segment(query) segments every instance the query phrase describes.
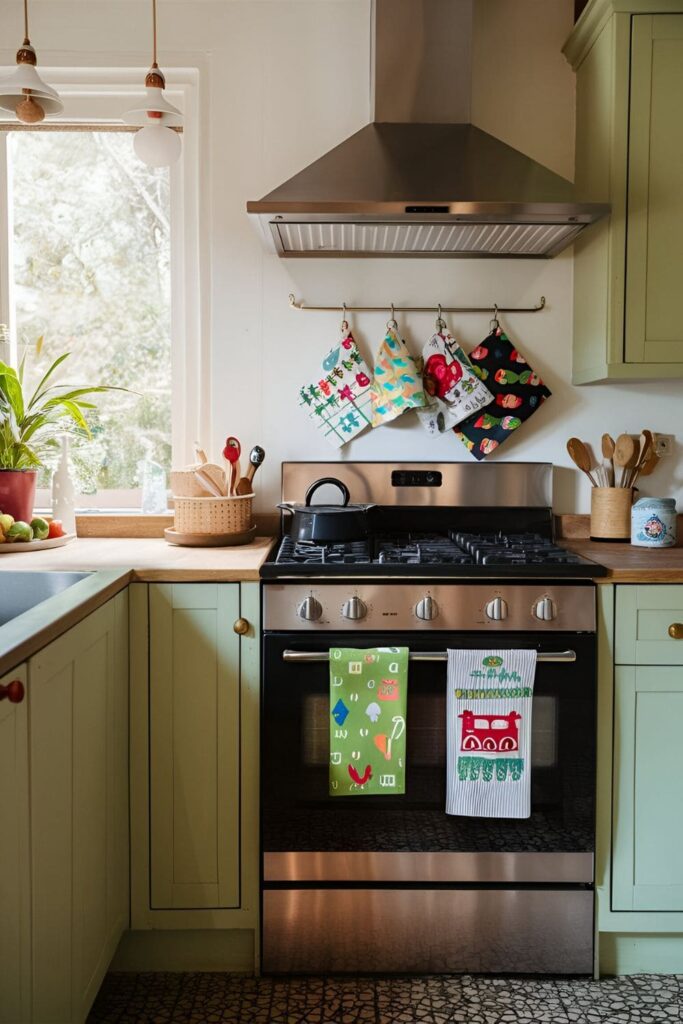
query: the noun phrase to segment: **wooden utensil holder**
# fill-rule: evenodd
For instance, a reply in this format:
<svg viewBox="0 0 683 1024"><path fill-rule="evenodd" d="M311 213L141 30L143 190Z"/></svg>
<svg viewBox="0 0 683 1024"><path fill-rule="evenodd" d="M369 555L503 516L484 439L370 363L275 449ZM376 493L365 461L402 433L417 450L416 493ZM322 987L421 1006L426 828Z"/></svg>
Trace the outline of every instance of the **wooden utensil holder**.
<svg viewBox="0 0 683 1024"><path fill-rule="evenodd" d="M594 487L591 492L590 537L594 541L629 542L631 533L631 508L633 501L633 488L605 487Z"/></svg>

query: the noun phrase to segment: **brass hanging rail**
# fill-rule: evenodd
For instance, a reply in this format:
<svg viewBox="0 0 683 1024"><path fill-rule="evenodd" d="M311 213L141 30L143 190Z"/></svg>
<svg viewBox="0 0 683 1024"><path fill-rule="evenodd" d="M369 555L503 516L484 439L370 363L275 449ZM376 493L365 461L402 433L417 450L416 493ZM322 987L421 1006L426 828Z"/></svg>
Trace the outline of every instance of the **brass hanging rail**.
<svg viewBox="0 0 683 1024"><path fill-rule="evenodd" d="M368 312L377 313L392 312L392 317L394 312L411 313L433 313L438 311L442 313L488 313L492 314L503 313L535 313L544 309L546 304L545 296L541 296L538 304L530 307L507 307L494 304L490 306L472 307L445 306L438 303L428 306L404 306L394 305L390 303L382 306L358 306L339 303L333 306L325 305L311 305L296 301L294 294L290 293L289 298L290 307L301 311L336 312L343 310L347 312Z"/></svg>

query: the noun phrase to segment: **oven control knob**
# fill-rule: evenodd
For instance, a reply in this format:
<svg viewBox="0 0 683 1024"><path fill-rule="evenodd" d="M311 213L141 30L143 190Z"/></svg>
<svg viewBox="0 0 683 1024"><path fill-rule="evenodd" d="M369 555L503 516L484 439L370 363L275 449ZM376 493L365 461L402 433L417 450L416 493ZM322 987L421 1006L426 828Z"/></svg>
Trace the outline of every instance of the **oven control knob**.
<svg viewBox="0 0 683 1024"><path fill-rule="evenodd" d="M542 621L553 621L556 617L556 608L552 600L548 596L540 598L536 601L533 607L533 614L536 619Z"/></svg>
<svg viewBox="0 0 683 1024"><path fill-rule="evenodd" d="M297 608L297 614L300 619L307 621L317 621L322 616L323 610L322 606L318 600L311 596L307 596Z"/></svg>
<svg viewBox="0 0 683 1024"><path fill-rule="evenodd" d="M497 621L501 621L506 619L508 615L508 606L505 600L500 597L496 597L486 603L484 610L486 615L490 620Z"/></svg>
<svg viewBox="0 0 683 1024"><path fill-rule="evenodd" d="M341 612L343 617L350 620L359 620L364 618L367 613L367 606L359 597L353 596L343 603Z"/></svg>
<svg viewBox="0 0 683 1024"><path fill-rule="evenodd" d="M415 607L415 613L418 619L428 621L434 620L439 615L439 609L437 603L432 597L427 595L418 602Z"/></svg>

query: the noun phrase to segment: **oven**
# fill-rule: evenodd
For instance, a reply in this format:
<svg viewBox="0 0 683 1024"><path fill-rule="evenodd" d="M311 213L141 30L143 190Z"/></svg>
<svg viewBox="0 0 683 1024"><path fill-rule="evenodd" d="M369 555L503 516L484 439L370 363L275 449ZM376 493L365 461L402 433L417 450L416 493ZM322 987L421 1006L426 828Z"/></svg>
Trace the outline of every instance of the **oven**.
<svg viewBox="0 0 683 1024"><path fill-rule="evenodd" d="M261 802L263 970L275 972L360 971L507 971L529 973L591 973L593 966L593 918L596 691L596 641L594 629L505 629L492 634L480 628L372 630L294 629L269 629L267 614L263 646L261 762ZM527 819L472 818L446 815L446 663L443 656L448 648L535 648L539 653L533 699L531 763L531 816ZM328 797L329 733L329 647L407 646L410 650L405 795ZM581 591L588 606L595 600L593 587Z"/></svg>

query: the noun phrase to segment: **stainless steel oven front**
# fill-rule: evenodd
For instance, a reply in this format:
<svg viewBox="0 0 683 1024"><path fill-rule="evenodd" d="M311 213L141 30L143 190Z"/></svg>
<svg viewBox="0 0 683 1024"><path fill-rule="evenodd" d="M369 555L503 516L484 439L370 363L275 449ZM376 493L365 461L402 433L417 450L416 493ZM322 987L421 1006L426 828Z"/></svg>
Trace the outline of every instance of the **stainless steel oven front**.
<svg viewBox="0 0 683 1024"><path fill-rule="evenodd" d="M507 631L491 636L480 630L363 630L351 640L348 632L265 629L263 653L261 787L263 970L274 972L360 971L489 971L589 973L592 969L594 849L596 684L594 630ZM446 664L425 656L452 648L535 648L539 653L533 701L531 815L528 819L466 818L446 815ZM410 647L405 795L329 798L329 669L325 659L330 646L400 646ZM592 589L585 588L586 603L593 601Z"/></svg>

